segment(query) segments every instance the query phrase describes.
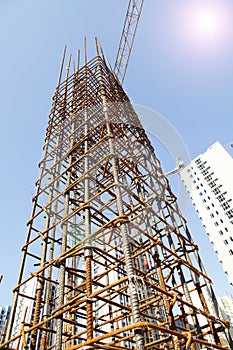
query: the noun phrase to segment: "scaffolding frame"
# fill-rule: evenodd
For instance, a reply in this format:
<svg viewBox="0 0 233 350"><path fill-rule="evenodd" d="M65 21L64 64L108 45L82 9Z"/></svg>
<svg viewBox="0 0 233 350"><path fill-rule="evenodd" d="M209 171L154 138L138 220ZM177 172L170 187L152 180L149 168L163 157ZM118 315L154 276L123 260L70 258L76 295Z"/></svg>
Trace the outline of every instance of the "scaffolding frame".
<svg viewBox="0 0 233 350"><path fill-rule="evenodd" d="M17 284L14 290L13 304L6 337L2 343L0 349L60 350L89 349L141 349L227 349L229 343L224 331L228 323L218 318L217 309L214 313L207 301L214 298L210 279L206 274L198 253L198 247L193 241L159 161L156 157L152 146L128 98L96 44L97 56L88 62L84 54L84 66L79 69L79 59L74 73L70 75L70 57L67 64L65 80L61 82L65 56L64 52L57 88L54 97L45 139L43 158L39 164L40 174L36 187L25 243L22 248L22 257ZM32 307L25 307L22 316L16 314L21 300ZM15 329L16 317L20 317L21 329ZM31 284L30 293L25 291Z"/></svg>

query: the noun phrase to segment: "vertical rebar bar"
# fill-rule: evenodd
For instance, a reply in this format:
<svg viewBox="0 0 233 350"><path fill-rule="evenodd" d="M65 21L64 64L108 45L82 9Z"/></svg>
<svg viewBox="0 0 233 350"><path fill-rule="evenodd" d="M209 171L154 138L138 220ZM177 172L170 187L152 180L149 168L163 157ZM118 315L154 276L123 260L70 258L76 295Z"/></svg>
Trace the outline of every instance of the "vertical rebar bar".
<svg viewBox="0 0 233 350"><path fill-rule="evenodd" d="M121 191L121 185L118 176L117 157L114 142L114 136L111 128L111 124L109 119L107 101L105 87L102 76L102 69L101 62L99 57L100 86L101 91L101 95L103 106L103 111L107 129L109 146L109 150L111 155L111 159L112 171L115 187L116 195L116 199L118 214L121 218L125 216L122 198ZM132 308L132 313L133 319L135 323L142 321L140 312L138 296L134 280L134 273L133 264L131 258L131 254L130 245L127 232L127 224L123 221L119 221L122 241L122 246L124 254L125 263L129 284L130 295ZM135 332L136 346L138 350L145 350L144 343L144 339L143 334L141 329L136 329ZM97 56L99 56L98 45L97 39L96 42Z"/></svg>
<svg viewBox="0 0 233 350"><path fill-rule="evenodd" d="M64 303L65 276L66 268L66 260L63 260L60 264L59 271L59 275L58 298L58 306L61 307ZM61 350L62 346L62 341L63 323L62 319L58 318L56 324L56 338L55 342L56 344L55 349L57 350ZM65 252L67 248L67 226L68 224L66 220L62 225L61 251L61 254ZM70 55L68 62L66 74L66 81L64 97L63 104L65 109L66 102L67 84L68 80L71 57ZM69 211L69 192L65 194L64 203L64 218L68 215ZM71 175L71 172L68 172L67 179L67 187L70 183ZM72 147L73 143L73 141L72 136L70 142L70 147ZM69 162L71 166L71 164L72 158L70 155ZM62 138L63 136L61 133L60 137Z"/></svg>
<svg viewBox="0 0 233 350"><path fill-rule="evenodd" d="M91 340L93 337L93 311L92 302L89 298L92 292L92 249L88 248L85 248L84 253L85 264L86 270L86 291L87 295L86 306L86 312L87 334L87 340ZM85 155L84 164L84 171L85 175L84 182L84 202L88 203L90 198L90 184L89 175L90 161L88 152L89 146L88 138L86 137L84 144ZM87 71L87 57L86 42L86 38L84 38L84 54L85 76L85 96L86 100L84 100L84 108L85 106L84 117L85 124L84 131L84 135L87 135L89 130L88 114L87 105L88 92L87 81L88 77L87 76L88 72ZM91 216L89 204L87 206L85 209L85 237L89 236L91 232ZM87 245L90 247L91 241L87 239ZM92 349L89 346L88 349Z"/></svg>

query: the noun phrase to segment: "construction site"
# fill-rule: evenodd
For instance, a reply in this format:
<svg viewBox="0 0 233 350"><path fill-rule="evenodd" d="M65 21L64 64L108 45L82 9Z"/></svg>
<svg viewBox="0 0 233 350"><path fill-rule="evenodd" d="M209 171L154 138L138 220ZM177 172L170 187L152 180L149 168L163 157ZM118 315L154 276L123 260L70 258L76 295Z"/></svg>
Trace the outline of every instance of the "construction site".
<svg viewBox="0 0 233 350"><path fill-rule="evenodd" d="M193 240L177 204L177 198L173 193L152 145L122 85L142 8L143 2L130 0L115 67L111 68L98 39L94 41L96 56L88 61L85 39L82 60L80 51L73 73L70 56L66 57L65 47L47 128L42 159L39 164L40 172L32 202L32 212L27 224L27 231L16 285L13 292L13 300L10 317L1 336L0 350L43 350L108 349L167 350L232 349L232 342L229 333L229 323L220 317L210 279L206 273L199 254L198 247Z"/></svg>

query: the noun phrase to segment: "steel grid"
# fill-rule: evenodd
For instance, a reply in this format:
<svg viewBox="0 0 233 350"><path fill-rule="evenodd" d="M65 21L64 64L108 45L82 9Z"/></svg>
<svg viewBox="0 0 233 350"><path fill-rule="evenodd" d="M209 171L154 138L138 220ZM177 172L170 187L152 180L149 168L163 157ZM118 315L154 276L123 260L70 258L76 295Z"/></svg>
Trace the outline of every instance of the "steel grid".
<svg viewBox="0 0 233 350"><path fill-rule="evenodd" d="M136 114L127 96L102 57L98 55L69 77L68 71L63 83L59 82L54 98L46 135L43 158L40 163L40 172L27 232L17 284L14 290L14 300L6 338L0 349L54 349L58 350L91 349L199 349L204 348L225 349L228 343L225 333L226 322L218 318L218 314L212 310L206 300L212 293L211 282L205 272L198 254L198 247L193 241L160 164ZM21 319L22 327L16 331L14 327L18 308L22 300L33 306L32 315L27 314L27 308ZM31 294L24 292L28 286L33 286Z"/></svg>

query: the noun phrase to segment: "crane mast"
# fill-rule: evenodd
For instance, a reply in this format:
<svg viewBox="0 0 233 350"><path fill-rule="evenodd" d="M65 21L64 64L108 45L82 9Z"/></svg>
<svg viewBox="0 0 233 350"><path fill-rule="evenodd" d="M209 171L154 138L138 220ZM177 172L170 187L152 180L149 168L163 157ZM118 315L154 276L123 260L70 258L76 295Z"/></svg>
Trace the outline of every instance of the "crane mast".
<svg viewBox="0 0 233 350"><path fill-rule="evenodd" d="M128 6L126 15L123 29L117 54L116 60L114 68L114 71L120 82L123 83L128 65L129 60L133 45L135 37L138 24L143 6L144 0L130 0Z"/></svg>

